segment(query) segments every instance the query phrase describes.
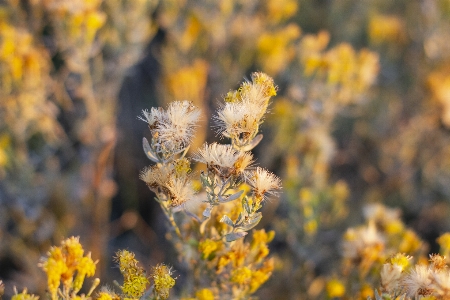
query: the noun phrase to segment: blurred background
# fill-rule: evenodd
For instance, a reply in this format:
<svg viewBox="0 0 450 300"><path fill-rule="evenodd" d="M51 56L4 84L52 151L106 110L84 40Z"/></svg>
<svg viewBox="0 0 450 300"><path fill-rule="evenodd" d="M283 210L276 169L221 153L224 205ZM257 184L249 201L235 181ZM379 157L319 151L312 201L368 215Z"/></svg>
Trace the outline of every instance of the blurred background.
<svg viewBox="0 0 450 300"><path fill-rule="evenodd" d="M341 241L346 229L364 222L364 206L375 203L396 209L401 221L414 231L424 253L438 252L436 238L450 227L450 0L395 1L341 0L263 0L135 0L0 0L0 278L6 285L5 297L12 295L14 286L41 295L45 295L46 277L37 265L41 256L64 237L79 235L82 243L99 262L96 273L105 284L121 276L113 266L112 257L119 248L134 251L144 267L163 261L177 267L176 255L165 238L166 222L150 191L138 177L141 169L150 164L142 149L142 137L149 135L146 123L137 119L143 109L162 106L174 100L191 100L205 113L192 149L217 138L210 128L212 114L224 95L255 71L265 72L274 78L278 91L262 129L264 140L255 150L258 164L276 173L284 181L281 198L268 201L263 208L263 219L259 226L277 232L270 251L277 259L275 274L258 292L261 299L311 299L324 297L324 278L340 274L342 252Z"/></svg>

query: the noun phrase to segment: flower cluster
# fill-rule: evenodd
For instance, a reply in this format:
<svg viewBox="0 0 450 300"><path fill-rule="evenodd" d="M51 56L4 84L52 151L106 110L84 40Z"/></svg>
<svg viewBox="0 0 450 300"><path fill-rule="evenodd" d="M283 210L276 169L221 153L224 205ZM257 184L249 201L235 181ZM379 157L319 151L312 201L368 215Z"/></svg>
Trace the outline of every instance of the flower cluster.
<svg viewBox="0 0 450 300"><path fill-rule="evenodd" d="M89 252L85 257L84 255L84 250L79 241L79 237L71 237L61 242L61 247L52 247L49 251L46 257L43 258L39 266L46 272L48 280L48 288L52 298L57 300L59 292L66 299L73 299L80 290L83 284L85 277L90 277L94 275L96 267L96 262L93 261ZM93 282L95 286L99 284L98 280ZM63 286L62 291L59 287L62 281Z"/></svg>
<svg viewBox="0 0 450 300"><path fill-rule="evenodd" d="M233 146L237 149L245 151L250 150L258 143L260 139L254 140L259 131L259 127L263 121L263 118L269 104L269 99L276 94L276 88L271 77L263 73L252 73L252 82L244 82L237 91L229 91L225 97L225 105L219 109L215 118L219 133L224 137L230 138Z"/></svg>
<svg viewBox="0 0 450 300"><path fill-rule="evenodd" d="M165 195L165 199L161 196L159 198L160 201L167 200L170 207L176 207L182 205L193 197L194 193L189 173L190 173L190 162L185 158L177 159L165 164L158 164L144 169L141 173L140 179L146 182L149 188L158 195Z"/></svg>
<svg viewBox="0 0 450 300"><path fill-rule="evenodd" d="M259 211L263 202L281 188L281 180L272 173L260 167L253 167L254 159L251 150L261 141L262 135L258 133L268 107L270 98L276 94L276 88L271 77L263 73L253 73L250 81L243 82L237 90L228 92L224 98L225 103L219 108L215 117L217 131L222 137L231 139L230 144L206 143L194 152L190 158L185 156L194 136L200 113L189 101L177 101L170 104L166 110L155 108L144 112L143 120L148 123L151 134L151 141L144 139L143 146L148 158L157 164L144 168L140 177L155 194L158 202L176 234L176 238L171 240L180 254L180 258L192 267L194 281L203 282L204 289L195 293L197 299L231 298L236 299L250 296L270 277L274 262L267 258L269 251L267 244L273 239L273 232L253 231L253 242L244 242L242 238L261 221L262 215ZM162 266L153 269L154 292L164 299L168 294L168 290L174 283L169 268ZM199 181L204 191L194 192L195 181L191 172L190 160L206 165L206 170L201 172ZM182 214L174 214L181 210L199 222L187 222Z"/></svg>
<svg viewBox="0 0 450 300"><path fill-rule="evenodd" d="M323 31L316 35L307 35L301 40L300 47L300 60L304 68L305 75L309 77L316 76L325 78L330 86L334 86L337 88L334 94L338 101L345 104L352 103L358 99L358 95L365 91L375 82L379 67L378 60L378 55L366 49L362 49L358 54L350 44L342 43L327 51L324 51L328 44L330 38L327 32Z"/></svg>
<svg viewBox="0 0 450 300"><path fill-rule="evenodd" d="M406 299L416 299L425 297L428 299L449 299L450 295L450 269L449 271L446 257L439 254L430 254L428 262L421 261L415 265L410 264L411 257L408 257L403 254L398 253L384 264L380 273L381 279L381 286L380 290L382 294L376 293L376 299L395 299L400 296L409 297Z"/></svg>
<svg viewBox="0 0 450 300"><path fill-rule="evenodd" d="M220 107L215 117L218 133L231 140L231 144L206 143L193 154L192 160L206 164L206 172L202 172L200 179L205 190L207 207L203 211L203 218L209 218L213 209L223 203L241 199L243 211L234 221L225 215L221 221L233 228L224 237L229 242L244 236L246 232L256 226L262 217L260 212L257 212L268 195L273 195L281 186L281 181L277 176L260 167L252 171L253 156L250 152L263 138L258 132L268 107L270 98L276 94L276 88L271 77L263 73L256 72L251 75L251 82L245 80L237 90L226 93L224 106ZM152 138L150 142L144 138L143 146L148 158L157 164L143 169L140 177L157 196L157 199L179 238L183 238L172 214L181 208L198 220L201 220L196 214L185 209L185 204L194 197L193 185L190 174L190 162L185 156L195 133L200 112L190 101L176 101L169 104L167 110L156 108L145 111L141 119L148 123ZM245 180L252 188L252 197L243 197L243 191L237 188Z"/></svg>
<svg viewBox="0 0 450 300"><path fill-rule="evenodd" d="M165 162L172 159L174 155L178 154L186 150L189 146L195 132L196 125L200 116L200 111L190 101L176 101L169 104L167 111L160 108L153 108L149 111L143 111L144 117L141 119L147 122L152 136L150 147L145 149L147 156L155 162Z"/></svg>
<svg viewBox="0 0 450 300"><path fill-rule="evenodd" d="M143 268L139 266L134 254L131 252L126 250L122 250L117 252L116 257L116 262L118 263L119 269L124 279L121 289L126 298L139 299L144 293L149 283L147 277Z"/></svg>
<svg viewBox="0 0 450 300"><path fill-rule="evenodd" d="M202 260L201 264L207 269L215 270L219 283L230 288L221 292L224 293L231 293L233 299L240 299L253 293L265 282L268 280L274 267L274 263L273 259L266 259L269 253L268 244L274 237L274 232L265 232L265 230L254 230L252 240L248 243L240 239L229 246L220 242L220 240L216 240L209 238L200 241L198 248L199 252L202 253Z"/></svg>
<svg viewBox="0 0 450 300"><path fill-rule="evenodd" d="M152 277L154 288L153 286L155 296L159 299L167 299L169 296L169 292L171 288L175 285L175 280L172 276L172 269L167 266L163 264L159 264L152 268L151 279Z"/></svg>
<svg viewBox="0 0 450 300"><path fill-rule="evenodd" d="M413 256L421 257L424 250L424 244L412 230L405 227L400 218L400 213L398 209L389 208L380 204L371 204L364 207L364 215L368 221L365 225L348 229L344 234L341 248L343 259L341 278L330 279L327 284L331 287L339 283L344 289L331 289L327 291L330 297L339 290L346 294L357 294L364 298L375 296L373 287L378 285L387 290L397 290L397 284L401 274L409 267ZM357 283L351 279L353 275L358 276L361 280ZM378 275L381 274L381 282Z"/></svg>

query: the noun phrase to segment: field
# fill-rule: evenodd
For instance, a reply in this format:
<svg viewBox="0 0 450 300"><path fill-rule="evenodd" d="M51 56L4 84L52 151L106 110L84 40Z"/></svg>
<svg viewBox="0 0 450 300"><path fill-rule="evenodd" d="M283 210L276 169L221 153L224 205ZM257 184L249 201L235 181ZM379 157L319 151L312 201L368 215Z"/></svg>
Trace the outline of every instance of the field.
<svg viewBox="0 0 450 300"><path fill-rule="evenodd" d="M15 299L266 299L450 299L450 18L450 0L393 1L343 0L339 1L285 0L78 0L0 0L0 297Z"/></svg>

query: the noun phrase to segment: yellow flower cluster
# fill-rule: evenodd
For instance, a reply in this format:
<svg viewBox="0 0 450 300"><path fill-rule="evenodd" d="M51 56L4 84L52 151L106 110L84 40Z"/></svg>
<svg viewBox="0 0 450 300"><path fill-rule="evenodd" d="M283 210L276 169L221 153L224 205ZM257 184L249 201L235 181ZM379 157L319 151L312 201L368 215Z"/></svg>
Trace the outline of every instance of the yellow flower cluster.
<svg viewBox="0 0 450 300"><path fill-rule="evenodd" d="M151 277L153 281L154 285L154 294L160 299L168 299L170 290L175 284L175 280L172 276L172 272L170 268L163 264L159 264L152 268L152 272Z"/></svg>
<svg viewBox="0 0 450 300"><path fill-rule="evenodd" d="M214 300L214 295L212 291L208 289L204 288L206 289L201 289L196 292L196 299L201 300Z"/></svg>
<svg viewBox="0 0 450 300"><path fill-rule="evenodd" d="M57 299L58 290L61 282L63 283L63 290L59 291L64 295L76 295L81 288L86 276L90 277L94 275L96 267L96 263L92 259L89 252L85 257L83 248L79 241L79 237L71 237L61 242L61 247L52 247L49 251L46 257L43 258L39 266L46 272L48 280L48 288L51 295L52 299Z"/></svg>
<svg viewBox="0 0 450 300"><path fill-rule="evenodd" d="M32 294L28 294L26 287L22 292L23 293L18 294L16 289L15 291L15 295L11 297L11 300L38 300L39 298L39 297Z"/></svg>
<svg viewBox="0 0 450 300"><path fill-rule="evenodd" d="M419 254L423 247L423 243L415 232L405 227L400 218L400 213L398 210L389 208L379 204L373 204L365 207L365 215L367 219L367 225L357 228L352 228L348 229L344 236L343 249L343 255L351 267L356 262L361 274L367 274L369 270L378 266L392 255L398 252L409 254Z"/></svg>
<svg viewBox="0 0 450 300"><path fill-rule="evenodd" d="M447 257L450 257L450 233L443 233L437 240L441 250L441 254Z"/></svg>
<svg viewBox="0 0 450 300"><path fill-rule="evenodd" d="M240 102L257 97L261 98L265 101L262 101L265 106L267 106L271 96L276 96L276 92L277 88L274 83L272 78L266 74L261 72L253 72L252 75L252 82L244 81L237 90L231 91L228 92L224 99L225 102L229 103L233 103Z"/></svg>
<svg viewBox="0 0 450 300"><path fill-rule="evenodd" d="M134 299L140 298L144 293L149 283L149 281L142 267L138 266L138 262L135 258L135 254L129 251L125 250L121 250L116 253L115 259L118 264L120 272L124 278L123 284L121 287L122 291L126 297ZM103 296L106 297L106 295Z"/></svg>
<svg viewBox="0 0 450 300"><path fill-rule="evenodd" d="M267 17L269 22L276 24L289 18L295 15L298 9L298 2L294 0L271 0L264 2L266 3Z"/></svg>
<svg viewBox="0 0 450 300"><path fill-rule="evenodd" d="M338 279L333 279L329 281L328 281L326 285L326 289L328 297L332 298L341 297L345 295L345 291L346 291L344 284Z"/></svg>
<svg viewBox="0 0 450 300"><path fill-rule="evenodd" d="M406 299L433 299L449 299L450 295L450 274L447 263L446 257L438 254L430 254L428 262L420 259L418 263L414 265L410 263L411 257L408 257L403 254L398 253L384 264L381 271L381 286L380 290L382 294L383 299L394 299L401 295L406 296Z"/></svg>
<svg viewBox="0 0 450 300"><path fill-rule="evenodd" d="M274 231L267 232L263 229L261 230L254 230L251 242L247 243L240 239L228 245L219 240L206 239L200 242L198 249L208 269L216 270L216 274L223 281L227 281L232 287L234 297L243 297L243 295L250 295L260 288L260 286L269 279L274 266L272 259L266 259L269 253L267 244L274 238Z"/></svg>
<svg viewBox="0 0 450 300"><path fill-rule="evenodd" d="M3 122L0 126L6 126L7 131L12 131L14 139L23 138L25 139L37 132L41 132L46 137L50 140L55 138L56 129L58 128L56 119L57 109L50 101L46 99L48 86L48 76L50 69L50 59L45 49L34 40L32 35L26 29L10 23L8 14L0 12L0 97L2 100L0 104L0 118Z"/></svg>
<svg viewBox="0 0 450 300"><path fill-rule="evenodd" d="M354 228L349 228L343 236L342 248L343 262L342 277L330 279L326 285L327 293L332 297L338 297L341 292L358 290L361 297L365 298L374 296L373 282L379 282L378 274L381 274L380 286L385 290L398 291L398 283L404 271L410 269L412 254L420 259L423 258L424 244L413 230L407 229L400 218L400 210L386 207L380 204L369 204L364 209L364 214L367 221L366 225ZM435 266L442 265L442 261L435 257L433 259ZM356 274L361 280L356 282L350 278Z"/></svg>
<svg viewBox="0 0 450 300"><path fill-rule="evenodd" d="M274 76L286 69L287 65L292 62L296 55L296 47L295 43L301 35L301 29L295 24L288 24L290 25L272 32L268 32L262 33L258 40L258 58L265 71L271 75Z"/></svg>
<svg viewBox="0 0 450 300"><path fill-rule="evenodd" d="M399 17L392 15L374 15L369 22L369 26L368 31L370 40L375 44L381 44L387 42L401 43L405 41L406 37L405 27L402 21Z"/></svg>
<svg viewBox="0 0 450 300"><path fill-rule="evenodd" d="M342 43L327 51L323 51L329 42L329 34L325 32L321 32L316 35L307 35L301 40L300 47L300 61L303 66L305 75L310 76L314 75L319 77L326 78L329 85L339 87L337 95L338 100L344 104L350 103L354 100L355 96L363 92L374 83L379 69L377 54L366 49L356 52L350 44Z"/></svg>
<svg viewBox="0 0 450 300"><path fill-rule="evenodd" d="M450 76L449 67L450 67L447 63L441 70L437 70L430 73L427 81L430 92L431 90L432 97L442 108L440 117L443 123L447 128L450 127Z"/></svg>
<svg viewBox="0 0 450 300"><path fill-rule="evenodd" d="M79 47L80 49L85 51L90 49L96 34L98 30L102 27L106 20L106 15L100 10L101 0L92 1L88 0L78 1L75 3L65 0L52 0L50 1L45 1L46 8L49 12L58 37L59 45L62 49Z"/></svg>

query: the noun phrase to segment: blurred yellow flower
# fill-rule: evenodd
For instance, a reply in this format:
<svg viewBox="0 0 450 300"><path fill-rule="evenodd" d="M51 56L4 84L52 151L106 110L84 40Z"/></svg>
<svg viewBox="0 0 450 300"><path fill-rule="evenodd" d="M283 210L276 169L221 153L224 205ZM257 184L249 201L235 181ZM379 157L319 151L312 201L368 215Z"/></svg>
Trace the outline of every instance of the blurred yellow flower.
<svg viewBox="0 0 450 300"><path fill-rule="evenodd" d="M230 280L235 283L244 285L245 284L249 284L252 277L252 272L250 268L246 267L241 267L236 269L235 269L231 272L231 276Z"/></svg>
<svg viewBox="0 0 450 300"><path fill-rule="evenodd" d="M341 297L344 296L346 290L344 285L340 280L336 279L331 279L333 280L328 281L326 285L326 290L329 298Z"/></svg>
<svg viewBox="0 0 450 300"><path fill-rule="evenodd" d="M386 42L390 42L399 43L403 42L406 38L406 34L403 22L398 16L388 15L375 15L370 19L369 23L369 27L368 31L370 40L375 44L380 44Z"/></svg>
<svg viewBox="0 0 450 300"><path fill-rule="evenodd" d="M214 295L212 291L209 289L205 288L197 291L195 295L197 300L214 300Z"/></svg>

